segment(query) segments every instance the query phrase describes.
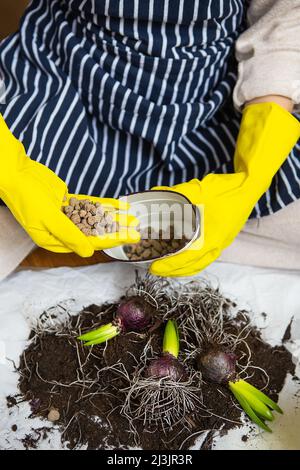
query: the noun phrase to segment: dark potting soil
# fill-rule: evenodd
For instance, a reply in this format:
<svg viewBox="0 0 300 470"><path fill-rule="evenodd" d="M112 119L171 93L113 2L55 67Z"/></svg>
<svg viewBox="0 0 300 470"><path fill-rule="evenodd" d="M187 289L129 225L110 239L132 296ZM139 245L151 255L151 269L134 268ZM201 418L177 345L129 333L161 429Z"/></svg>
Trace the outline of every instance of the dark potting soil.
<svg viewBox="0 0 300 470"><path fill-rule="evenodd" d="M127 421L119 412L124 399L122 391L127 385L126 380L110 369L99 372L103 367L110 366L121 360L130 375L136 370L145 346L151 335L151 343L154 353L160 354L163 334L163 325L158 322L149 334L128 333L117 337L103 345L94 346L92 350L84 346L75 339L79 324L84 331L111 321L115 314L117 304L101 306L92 305L84 309L80 314L70 318L68 327L58 329L56 333L48 331L31 332L31 342L21 357L19 386L22 398L29 401L33 416L41 416L47 419L50 409L59 410L60 417L56 424L60 426L63 441L72 449L85 445L90 449L114 449L135 447L138 442ZM201 417L199 413L192 413L187 417L188 427L178 424L164 432L152 426L136 423L139 437L139 447L152 450L169 450L188 449L203 431L209 431L201 448L206 449L211 448L215 430L225 434L230 429L241 424L241 411L226 386L217 386L211 383L204 383L201 391L205 404L214 414ZM252 352L252 363L265 370L269 377L269 383L265 391L275 402L284 383L287 373L294 374L294 367L290 353L282 346L271 347L262 340L259 330L253 327L245 341ZM266 387L266 377L260 369L253 369L251 383L259 388ZM40 436L36 432L34 436L26 436L23 443L26 448L36 448ZM227 327L233 331L242 327L227 317ZM14 406L19 400L8 396L8 406ZM39 434L44 439L46 430Z"/></svg>

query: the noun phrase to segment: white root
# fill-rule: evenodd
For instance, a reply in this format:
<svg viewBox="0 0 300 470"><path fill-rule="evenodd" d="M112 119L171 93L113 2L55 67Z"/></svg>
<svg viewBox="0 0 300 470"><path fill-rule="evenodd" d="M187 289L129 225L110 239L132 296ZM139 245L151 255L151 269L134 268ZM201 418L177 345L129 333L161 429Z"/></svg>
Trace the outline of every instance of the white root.
<svg viewBox="0 0 300 470"><path fill-rule="evenodd" d="M168 378L159 379L142 377L140 374L131 383L129 386L122 390L124 394L124 403L121 409L121 413L130 421L134 428L134 421L141 421L144 425L157 426L165 432L179 423L188 425L188 415L205 409L199 390L199 386L195 384L195 376L190 376L185 382L175 381Z"/></svg>

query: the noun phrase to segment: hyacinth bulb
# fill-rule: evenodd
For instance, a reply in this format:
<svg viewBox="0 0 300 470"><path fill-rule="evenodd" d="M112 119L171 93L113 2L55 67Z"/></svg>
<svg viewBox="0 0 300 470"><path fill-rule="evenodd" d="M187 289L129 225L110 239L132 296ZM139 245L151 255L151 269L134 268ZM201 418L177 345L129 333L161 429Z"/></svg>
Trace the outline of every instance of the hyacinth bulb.
<svg viewBox="0 0 300 470"><path fill-rule="evenodd" d="M120 324L122 330L127 331L141 331L147 327L151 321L153 317L154 313L154 308L146 301L141 297L136 296L124 300L121 302L117 310L117 318Z"/></svg>
<svg viewBox="0 0 300 470"><path fill-rule="evenodd" d="M184 381L187 376L184 366L172 355L165 352L161 357L152 360L149 365L146 371L146 377L150 377L158 379L164 378L168 378L174 381Z"/></svg>
<svg viewBox="0 0 300 470"><path fill-rule="evenodd" d="M198 358L198 367L201 371L204 378L216 383L223 384L227 383L231 380L233 380L236 374L236 367L237 357L233 352L229 351L215 350L214 349L201 354Z"/></svg>

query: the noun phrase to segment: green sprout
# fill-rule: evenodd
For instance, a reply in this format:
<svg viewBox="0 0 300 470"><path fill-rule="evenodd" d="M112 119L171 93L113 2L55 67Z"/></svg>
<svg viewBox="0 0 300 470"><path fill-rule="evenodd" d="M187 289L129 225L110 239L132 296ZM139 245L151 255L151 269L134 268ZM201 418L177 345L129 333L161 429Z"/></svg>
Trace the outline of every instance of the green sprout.
<svg viewBox="0 0 300 470"><path fill-rule="evenodd" d="M175 320L168 320L167 324L166 325L163 340L163 353L168 353L175 357L176 358L178 358L179 352L180 343L179 336L178 328L176 323Z"/></svg>
<svg viewBox="0 0 300 470"><path fill-rule="evenodd" d="M230 381L228 385L231 391L245 412L253 422L263 429L268 432L272 432L268 425L264 421L273 421L274 417L271 410L277 411L279 413L283 413L282 409L272 400L266 395L255 387L243 380L240 379L234 382Z"/></svg>
<svg viewBox="0 0 300 470"><path fill-rule="evenodd" d="M79 340L84 341L84 346L89 346L103 343L113 338L119 334L120 332L119 328L111 323L109 323L97 329L89 332L78 337L76 338Z"/></svg>

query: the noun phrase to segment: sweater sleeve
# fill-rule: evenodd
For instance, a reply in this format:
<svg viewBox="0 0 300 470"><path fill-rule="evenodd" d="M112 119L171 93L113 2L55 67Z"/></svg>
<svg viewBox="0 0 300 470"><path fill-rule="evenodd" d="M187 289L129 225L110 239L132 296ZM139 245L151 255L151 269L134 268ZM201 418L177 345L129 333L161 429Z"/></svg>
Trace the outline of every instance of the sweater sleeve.
<svg viewBox="0 0 300 470"><path fill-rule="evenodd" d="M0 281L10 274L14 270L18 267L19 263L27 256L34 247L34 244L28 235L18 223L10 212L6 207L0 207Z"/></svg>
<svg viewBox="0 0 300 470"><path fill-rule="evenodd" d="M234 91L233 97L236 108L241 109L245 102L258 97L273 94L285 96L293 100L296 110L300 110L300 0L251 0L248 12L248 21L249 27L238 39L236 43L236 57L238 61L238 79Z"/></svg>

